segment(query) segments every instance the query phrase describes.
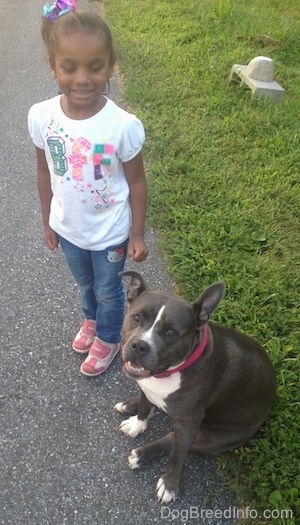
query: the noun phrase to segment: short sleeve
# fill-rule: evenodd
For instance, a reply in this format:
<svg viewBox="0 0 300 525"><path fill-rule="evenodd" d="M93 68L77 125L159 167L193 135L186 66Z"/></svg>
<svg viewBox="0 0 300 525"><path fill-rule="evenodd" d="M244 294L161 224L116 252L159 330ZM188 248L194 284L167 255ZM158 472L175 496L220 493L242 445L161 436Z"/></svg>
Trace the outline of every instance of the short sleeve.
<svg viewBox="0 0 300 525"><path fill-rule="evenodd" d="M116 152L119 159L123 162L127 162L134 158L141 150L145 139L145 134L143 125L139 119L132 115L132 120L128 121L126 126L123 131L120 141L119 145Z"/></svg>
<svg viewBox="0 0 300 525"><path fill-rule="evenodd" d="M38 113L37 108L38 104L35 104L30 108L28 116L28 130L31 137L35 146L36 146L41 149L45 149L45 146L42 134L39 125Z"/></svg>

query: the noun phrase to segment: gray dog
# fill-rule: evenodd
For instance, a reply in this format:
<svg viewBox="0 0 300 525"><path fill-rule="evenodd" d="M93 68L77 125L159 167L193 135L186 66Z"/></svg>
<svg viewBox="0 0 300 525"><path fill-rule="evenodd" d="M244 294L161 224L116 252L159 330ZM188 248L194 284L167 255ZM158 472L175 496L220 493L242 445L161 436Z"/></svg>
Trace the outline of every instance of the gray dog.
<svg viewBox="0 0 300 525"><path fill-rule="evenodd" d="M125 434L134 437L145 431L155 405L166 412L174 422L174 430L160 439L131 451L129 458L129 465L132 470L147 463L163 450L170 450L170 457L165 471L158 481L156 489L159 503L167 503L178 497L184 464L189 450L205 454L218 454L233 448L239 447L251 438L259 429L269 413L276 391L276 382L274 369L264 349L255 341L247 336L220 325L207 322L224 295L225 283L221 281L209 286L196 301L191 303L177 296L159 291L148 291L141 275L131 270L120 274L131 278L127 293L129 309L125 318L122 332L124 371L127 376L136 380L141 390L140 396L129 399L114 406L117 411L130 417L121 423L120 428Z"/></svg>

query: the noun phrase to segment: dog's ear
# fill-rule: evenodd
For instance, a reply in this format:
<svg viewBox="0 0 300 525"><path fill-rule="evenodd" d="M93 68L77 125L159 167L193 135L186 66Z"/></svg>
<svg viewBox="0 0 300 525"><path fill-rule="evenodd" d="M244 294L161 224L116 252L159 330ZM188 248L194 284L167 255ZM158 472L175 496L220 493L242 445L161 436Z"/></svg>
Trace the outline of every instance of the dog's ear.
<svg viewBox="0 0 300 525"><path fill-rule="evenodd" d="M224 295L225 291L226 285L224 281L220 281L211 285L203 292L198 300L192 303L193 308L195 312L197 320L199 323L199 327L208 322L211 315L217 307Z"/></svg>
<svg viewBox="0 0 300 525"><path fill-rule="evenodd" d="M138 272L132 271L125 271L121 272L118 273L122 277L127 276L131 277L131 280L128 286L126 294L128 303L130 304L143 292L147 289L145 282L143 278Z"/></svg>

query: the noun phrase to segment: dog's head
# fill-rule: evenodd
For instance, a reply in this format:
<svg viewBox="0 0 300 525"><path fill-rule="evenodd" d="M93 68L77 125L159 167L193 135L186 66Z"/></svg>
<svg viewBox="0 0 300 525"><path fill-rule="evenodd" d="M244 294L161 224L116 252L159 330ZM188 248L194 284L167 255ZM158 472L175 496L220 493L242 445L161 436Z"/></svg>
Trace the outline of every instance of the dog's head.
<svg viewBox="0 0 300 525"><path fill-rule="evenodd" d="M198 300L192 303L174 295L158 291L148 291L145 282L139 273L132 271L120 272L121 276L132 277L127 290L127 297L129 308L124 320L122 331L122 355L124 363L124 371L130 377L136 379L142 379L176 366L186 360L200 342L201 338L202 327L208 320L222 298L225 290L225 283L221 281L212 285L206 289Z"/></svg>

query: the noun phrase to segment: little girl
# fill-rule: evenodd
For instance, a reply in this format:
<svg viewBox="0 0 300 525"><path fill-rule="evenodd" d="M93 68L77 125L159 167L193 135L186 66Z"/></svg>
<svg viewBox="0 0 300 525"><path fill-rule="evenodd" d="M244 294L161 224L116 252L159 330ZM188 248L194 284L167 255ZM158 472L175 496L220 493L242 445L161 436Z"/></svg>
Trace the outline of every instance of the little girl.
<svg viewBox="0 0 300 525"><path fill-rule="evenodd" d="M56 78L61 95L32 106L29 112L29 132L36 147L38 188L44 227L44 239L50 250L57 250L60 243L71 272L80 289L85 319L73 342L73 348L76 352L89 354L81 366L81 372L88 376L96 376L104 372L110 364L120 348L120 334L124 312L124 295L119 272L123 270L126 256L135 261L144 261L149 253L144 240L144 228L147 196L146 183L141 150L144 139L144 130L141 122L133 115L128 113L104 96L112 74L115 61L111 32L101 17L93 12L75 10L76 0L57 0L52 6L45 5L42 24L42 36L47 48L52 75Z"/></svg>

